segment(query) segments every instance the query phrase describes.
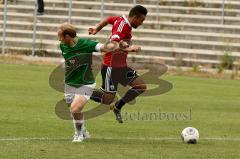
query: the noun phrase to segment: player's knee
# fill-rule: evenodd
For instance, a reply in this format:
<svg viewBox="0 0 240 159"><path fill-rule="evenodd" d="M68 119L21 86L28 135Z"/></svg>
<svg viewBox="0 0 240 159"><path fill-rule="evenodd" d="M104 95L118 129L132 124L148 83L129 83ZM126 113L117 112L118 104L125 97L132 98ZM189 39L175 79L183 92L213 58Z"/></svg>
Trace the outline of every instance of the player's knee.
<svg viewBox="0 0 240 159"><path fill-rule="evenodd" d="M71 105L70 110L70 112L75 113L79 113L81 111L81 107L77 105Z"/></svg>
<svg viewBox="0 0 240 159"><path fill-rule="evenodd" d="M140 94L145 92L147 88L146 84L140 84L142 85L134 86L134 90L135 88Z"/></svg>
<svg viewBox="0 0 240 159"><path fill-rule="evenodd" d="M78 109L75 107L70 107L70 112L75 113L77 113L79 109Z"/></svg>
<svg viewBox="0 0 240 159"><path fill-rule="evenodd" d="M147 85L146 84L142 84L141 87L142 92L145 92L147 89Z"/></svg>
<svg viewBox="0 0 240 159"><path fill-rule="evenodd" d="M105 104L109 105L110 104L114 101L115 95L116 94L112 94L108 93L106 94L104 94L103 97L102 103Z"/></svg>

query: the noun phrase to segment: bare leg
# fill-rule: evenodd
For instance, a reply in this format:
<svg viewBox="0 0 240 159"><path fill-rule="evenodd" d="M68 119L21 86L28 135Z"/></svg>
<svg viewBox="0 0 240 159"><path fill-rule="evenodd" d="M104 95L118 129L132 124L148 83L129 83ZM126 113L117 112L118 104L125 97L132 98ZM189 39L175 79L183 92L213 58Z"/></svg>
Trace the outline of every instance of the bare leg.
<svg viewBox="0 0 240 159"><path fill-rule="evenodd" d="M84 120L83 113L81 112L84 106L87 102L87 99L83 96L79 95L75 95L73 102L71 103L70 110L72 114L73 122L76 134L80 134L82 130L84 127Z"/></svg>

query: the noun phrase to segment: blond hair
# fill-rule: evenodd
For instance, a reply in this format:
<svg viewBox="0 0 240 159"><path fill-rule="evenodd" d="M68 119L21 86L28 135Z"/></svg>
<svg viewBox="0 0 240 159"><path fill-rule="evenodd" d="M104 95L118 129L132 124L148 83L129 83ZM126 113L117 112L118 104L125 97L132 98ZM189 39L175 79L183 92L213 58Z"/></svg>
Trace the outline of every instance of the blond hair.
<svg viewBox="0 0 240 159"><path fill-rule="evenodd" d="M72 38L76 37L76 27L73 25L67 22L64 22L66 23L61 24L59 28L62 32L62 34L65 38L66 35L68 35Z"/></svg>

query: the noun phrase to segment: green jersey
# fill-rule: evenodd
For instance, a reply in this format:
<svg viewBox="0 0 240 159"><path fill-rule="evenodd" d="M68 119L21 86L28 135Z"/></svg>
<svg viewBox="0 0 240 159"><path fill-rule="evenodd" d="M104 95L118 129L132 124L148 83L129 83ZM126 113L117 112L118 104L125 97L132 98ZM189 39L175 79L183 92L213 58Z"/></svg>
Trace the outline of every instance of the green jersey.
<svg viewBox="0 0 240 159"><path fill-rule="evenodd" d="M95 46L99 43L88 39L84 39L78 38L78 40L77 44L73 47L67 44L62 43L60 44L60 48L62 52L62 54L65 60L65 83L69 85L77 88L82 86L83 85L91 84L95 83L95 80L92 71L91 67L92 63L92 54L95 50Z"/></svg>

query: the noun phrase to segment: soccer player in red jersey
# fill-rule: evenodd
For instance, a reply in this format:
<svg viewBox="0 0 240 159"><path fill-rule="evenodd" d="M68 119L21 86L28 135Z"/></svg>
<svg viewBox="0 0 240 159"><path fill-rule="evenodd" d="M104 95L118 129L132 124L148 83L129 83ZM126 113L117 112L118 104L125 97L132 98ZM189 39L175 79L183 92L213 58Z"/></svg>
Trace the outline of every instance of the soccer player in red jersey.
<svg viewBox="0 0 240 159"><path fill-rule="evenodd" d="M116 119L119 123L123 123L121 115L121 108L127 103L131 101L141 94L146 90L146 85L139 75L137 75L136 71L127 66L127 62L126 61L128 53L127 51L115 51L113 52L109 52L105 53L102 65L101 73L102 75L102 91L94 91L91 97L92 100L106 104L111 104L114 100L117 89L119 83L125 86L131 86L131 90L130 88L121 99L116 102L113 111L116 117ZM147 13L147 9L141 5L137 5L130 10L128 17L124 16L111 16L105 19L98 24L94 27L88 29L89 33L94 35L100 31L104 27L108 24L112 24L112 33L110 37L110 41L115 41L121 45L125 45L126 47L130 44L132 36L132 28L136 28L142 24L146 17ZM140 51L141 47L138 47L139 52Z"/></svg>

